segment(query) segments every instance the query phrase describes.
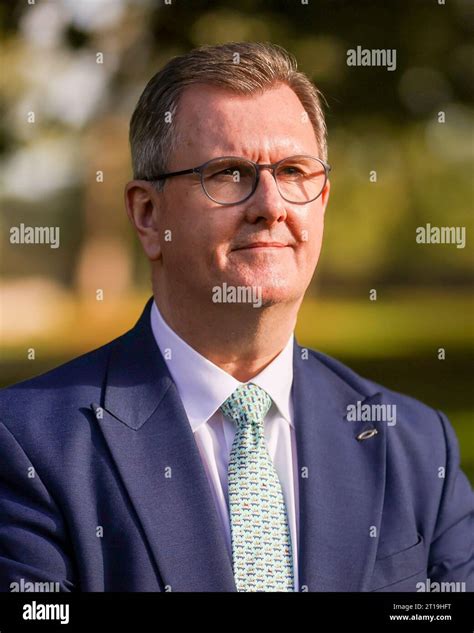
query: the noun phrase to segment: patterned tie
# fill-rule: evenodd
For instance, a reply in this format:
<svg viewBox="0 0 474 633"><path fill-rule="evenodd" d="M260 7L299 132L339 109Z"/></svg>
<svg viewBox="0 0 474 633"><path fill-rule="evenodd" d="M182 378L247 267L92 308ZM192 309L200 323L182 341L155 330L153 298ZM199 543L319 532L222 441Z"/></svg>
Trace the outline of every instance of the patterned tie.
<svg viewBox="0 0 474 633"><path fill-rule="evenodd" d="M241 592L258 591L276 591L289 592L294 590L291 542L284 499L279 479L267 450L264 435L264 419L272 403L270 396L260 387L251 382L238 387L220 408L223 414L235 423L237 428L230 455L228 470L228 484L232 540L233 568L237 590Z"/></svg>

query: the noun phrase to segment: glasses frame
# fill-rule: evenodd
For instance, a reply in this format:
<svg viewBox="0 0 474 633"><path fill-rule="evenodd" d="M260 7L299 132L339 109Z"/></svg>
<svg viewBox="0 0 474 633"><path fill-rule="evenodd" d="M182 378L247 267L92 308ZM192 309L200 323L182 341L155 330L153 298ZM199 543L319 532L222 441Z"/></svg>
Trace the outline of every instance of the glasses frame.
<svg viewBox="0 0 474 633"><path fill-rule="evenodd" d="M270 169L281 197L292 204L307 204L314 201L321 196L328 180L329 173L332 168L328 163L319 158L309 155L300 154L284 158L272 164L265 164L257 163L244 157L234 156L227 156L215 157L196 167L178 171L163 174L159 174L152 178L148 178L144 180L151 181L164 180L168 178L190 174L198 174L200 178L201 187L206 196L212 201L223 206L233 206L247 201L255 192L259 183L261 170L266 169ZM256 172L255 182L252 190L246 197L236 202L224 203L215 199L208 193L204 184L203 173L206 167L214 161L223 159L235 159L242 160L252 165ZM302 202L294 202L285 197L280 190L279 184L276 175L277 168L285 161L297 158L310 158L317 161L323 166L325 174L325 179L320 193L310 200Z"/></svg>

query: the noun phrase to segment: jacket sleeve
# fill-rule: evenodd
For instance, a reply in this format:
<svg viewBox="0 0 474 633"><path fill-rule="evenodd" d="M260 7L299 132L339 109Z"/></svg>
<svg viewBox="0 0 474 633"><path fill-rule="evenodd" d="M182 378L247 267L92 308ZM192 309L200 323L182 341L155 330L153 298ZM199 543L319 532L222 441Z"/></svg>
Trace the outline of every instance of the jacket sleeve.
<svg viewBox="0 0 474 633"><path fill-rule="evenodd" d="M66 526L57 505L42 482L38 473L18 442L4 424L0 423L0 591L4 592L15 591L15 583L40 582L58 582L60 591L70 591L74 589L71 551L69 550Z"/></svg>
<svg viewBox="0 0 474 633"><path fill-rule="evenodd" d="M443 582L465 582L467 591L474 591L474 494L467 478L459 466L459 452L458 443L454 432L444 413L439 412L446 442L446 460L444 488L442 496L435 529L430 548L428 575L432 581Z"/></svg>

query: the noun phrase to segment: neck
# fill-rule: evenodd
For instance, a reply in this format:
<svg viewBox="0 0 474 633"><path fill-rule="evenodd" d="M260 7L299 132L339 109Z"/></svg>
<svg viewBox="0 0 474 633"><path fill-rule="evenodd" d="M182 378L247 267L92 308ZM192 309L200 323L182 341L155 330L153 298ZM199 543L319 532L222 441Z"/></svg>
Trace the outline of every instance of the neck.
<svg viewBox="0 0 474 633"><path fill-rule="evenodd" d="M197 303L195 298L184 295L170 294L154 288L154 298L163 318L179 337L199 353L241 382L246 382L263 370L284 348L293 332L301 300L290 304L282 303L255 308L248 304L231 304Z"/></svg>

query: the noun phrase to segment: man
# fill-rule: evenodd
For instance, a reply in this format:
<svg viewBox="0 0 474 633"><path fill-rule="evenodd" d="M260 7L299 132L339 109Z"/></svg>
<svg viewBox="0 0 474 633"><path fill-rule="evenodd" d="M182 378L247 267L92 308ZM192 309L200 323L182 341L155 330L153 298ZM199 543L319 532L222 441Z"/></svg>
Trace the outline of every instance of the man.
<svg viewBox="0 0 474 633"><path fill-rule="evenodd" d="M429 579L473 589L473 494L465 476L459 471L456 439L444 414L359 377L334 359L300 347L292 337L298 311L318 261L329 194L326 130L318 93L285 50L269 44L239 43L199 49L170 61L147 85L133 115L130 132L134 177L125 190L126 209L151 265L154 300L150 300L136 326L122 337L51 372L3 391L0 433L0 585L7 592L15 582L59 582L63 591L415 591Z"/></svg>

